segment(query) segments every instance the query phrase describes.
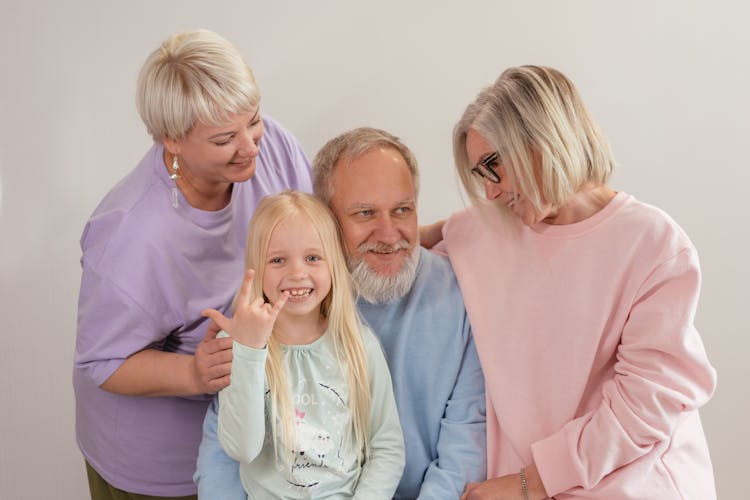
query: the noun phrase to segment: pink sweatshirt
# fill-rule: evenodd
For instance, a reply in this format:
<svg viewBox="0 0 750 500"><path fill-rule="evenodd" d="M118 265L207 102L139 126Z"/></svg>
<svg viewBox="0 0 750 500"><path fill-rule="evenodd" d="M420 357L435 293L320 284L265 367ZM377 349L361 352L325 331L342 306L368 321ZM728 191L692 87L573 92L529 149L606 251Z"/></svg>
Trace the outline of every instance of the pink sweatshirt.
<svg viewBox="0 0 750 500"><path fill-rule="evenodd" d="M715 499L712 465L697 409L711 398L717 379L693 323L700 289L700 275L697 252L683 231L663 212L620 192L603 210L580 223L556 226L544 224L528 227L492 206L472 207L453 215L445 226L443 250L447 251L460 283L486 379L487 411L488 478L519 472L520 467L536 463L547 492L559 500L575 498L636 499Z"/></svg>

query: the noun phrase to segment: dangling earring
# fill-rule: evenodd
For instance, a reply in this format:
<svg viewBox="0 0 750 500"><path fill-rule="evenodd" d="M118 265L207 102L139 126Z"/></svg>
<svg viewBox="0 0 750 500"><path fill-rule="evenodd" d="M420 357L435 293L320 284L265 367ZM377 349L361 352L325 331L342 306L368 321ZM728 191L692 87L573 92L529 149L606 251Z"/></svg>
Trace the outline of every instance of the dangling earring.
<svg viewBox="0 0 750 500"><path fill-rule="evenodd" d="M175 180L181 178L181 177L178 172L179 168L178 159L176 153L173 158L172 168L172 172L170 176L170 179Z"/></svg>
<svg viewBox="0 0 750 500"><path fill-rule="evenodd" d="M179 170L179 166L178 161L176 153L173 158L172 168L172 172L169 177L176 183L172 186L171 193L171 203L174 209L179 208L179 201L178 188L176 184L177 179L181 178L178 172Z"/></svg>

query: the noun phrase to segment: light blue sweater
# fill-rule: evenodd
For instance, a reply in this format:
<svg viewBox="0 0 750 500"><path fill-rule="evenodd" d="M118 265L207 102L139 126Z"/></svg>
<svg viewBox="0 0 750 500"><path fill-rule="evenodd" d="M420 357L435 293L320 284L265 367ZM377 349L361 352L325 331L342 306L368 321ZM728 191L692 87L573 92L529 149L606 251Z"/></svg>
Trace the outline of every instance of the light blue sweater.
<svg viewBox="0 0 750 500"><path fill-rule="evenodd" d="M360 312L382 343L390 370L406 448L406 466L394 499L456 499L460 497L466 482L486 480L484 382L470 328L457 282L447 259L422 249L416 279L409 293L401 299L385 304L359 303ZM206 415L195 477L200 498L223 500L244 500L246 496L240 481L238 464L224 453L217 436L217 406L214 401Z"/></svg>

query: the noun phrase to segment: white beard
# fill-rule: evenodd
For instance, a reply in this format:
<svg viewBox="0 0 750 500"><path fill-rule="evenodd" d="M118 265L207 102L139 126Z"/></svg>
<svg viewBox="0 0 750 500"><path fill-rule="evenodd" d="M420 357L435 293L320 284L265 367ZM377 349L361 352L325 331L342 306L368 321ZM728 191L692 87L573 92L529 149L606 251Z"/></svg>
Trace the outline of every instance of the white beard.
<svg viewBox="0 0 750 500"><path fill-rule="evenodd" d="M400 298L407 294L413 285L419 260L419 248L412 247L400 270L394 275L383 275L376 272L362 258L349 258L349 266L355 287L359 296L366 301L373 304L387 303Z"/></svg>

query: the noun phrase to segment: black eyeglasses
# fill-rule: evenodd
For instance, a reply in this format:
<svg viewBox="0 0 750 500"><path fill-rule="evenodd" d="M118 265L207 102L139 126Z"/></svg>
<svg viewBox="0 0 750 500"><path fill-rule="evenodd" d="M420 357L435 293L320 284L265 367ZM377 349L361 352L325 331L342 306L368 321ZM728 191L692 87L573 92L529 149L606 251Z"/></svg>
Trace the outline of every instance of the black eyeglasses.
<svg viewBox="0 0 750 500"><path fill-rule="evenodd" d="M497 166L498 162L499 154L495 152L477 163L471 170L472 173L483 179L486 179L493 183L501 183L501 178L492 167Z"/></svg>

